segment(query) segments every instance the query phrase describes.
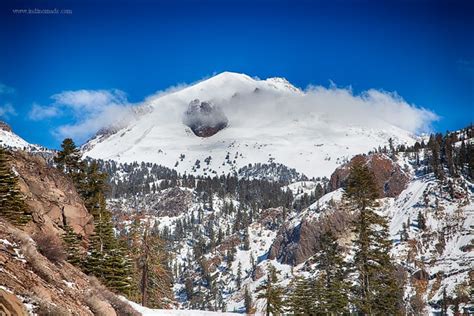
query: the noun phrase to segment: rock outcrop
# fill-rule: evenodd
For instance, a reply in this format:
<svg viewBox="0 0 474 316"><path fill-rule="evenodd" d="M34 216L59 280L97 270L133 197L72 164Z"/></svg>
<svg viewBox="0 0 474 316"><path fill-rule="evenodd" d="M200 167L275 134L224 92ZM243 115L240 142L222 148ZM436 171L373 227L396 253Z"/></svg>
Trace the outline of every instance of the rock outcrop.
<svg viewBox="0 0 474 316"><path fill-rule="evenodd" d="M320 239L322 235L330 231L336 236L341 237L348 233L348 228L352 219L351 215L342 210L336 210L319 218L307 217L303 217L296 225L292 225L291 222L284 225L279 231L269 251L269 259L277 259L281 262L286 264L297 265L305 261L315 254L319 250L320 244Z"/></svg>
<svg viewBox="0 0 474 316"><path fill-rule="evenodd" d="M209 137L215 134L227 126L228 120L221 108L209 102L202 102L198 99L191 101L186 112L183 114L183 123L191 129L196 136L203 137Z"/></svg>
<svg viewBox="0 0 474 316"><path fill-rule="evenodd" d="M116 310L125 310L130 307L98 282L95 278L90 278L72 265L66 262L53 263L37 251L36 244L28 234L0 218L0 315L26 315L30 314L41 315L117 315Z"/></svg>
<svg viewBox="0 0 474 316"><path fill-rule="evenodd" d="M32 221L19 229L0 216L0 315L106 315L115 316L118 309L133 309L101 285L97 280L86 275L78 268L64 261L64 255L61 249L45 253L44 249L50 249L51 244L43 244L48 240L40 237L49 236L59 239L64 232L63 228L66 223L83 237L83 246L87 245L88 237L94 232L93 219L86 209L71 180L61 172L54 168L48 166L43 158L20 151L12 151L10 155L10 163L19 180L19 186L32 213ZM43 254L37 249L42 249Z"/></svg>
<svg viewBox="0 0 474 316"><path fill-rule="evenodd" d="M0 288L0 315L5 316L24 316L28 315L27 311L25 307L21 301L12 293Z"/></svg>
<svg viewBox="0 0 474 316"><path fill-rule="evenodd" d="M19 151L13 151L11 160L12 166L18 174L20 188L26 198L26 202L33 213L33 221L27 229L40 231L57 235L63 234L62 228L65 223L72 227L74 231L82 236L86 239L93 231L93 217L86 209L71 180L61 172L54 168L48 166L43 158Z"/></svg>
<svg viewBox="0 0 474 316"><path fill-rule="evenodd" d="M12 132L12 130L10 126L6 123L2 121L0 121L0 130L3 130L8 132Z"/></svg>
<svg viewBox="0 0 474 316"><path fill-rule="evenodd" d="M369 169L373 172L379 193L383 197L396 197L405 189L409 179L409 175L400 168L400 166L387 156L383 154L372 154L370 155L358 155L352 158L350 162L336 169L330 178L329 187L331 191L335 190L344 186L349 175L351 166L356 163L361 163L367 165Z"/></svg>
<svg viewBox="0 0 474 316"><path fill-rule="evenodd" d="M318 218L313 216L304 216L295 224L282 226L269 252L269 257L278 259L280 262L295 265L299 264L307 260L319 250L319 244L320 236L329 230L341 237L347 233L346 230L350 224L351 215L341 210L334 210L333 212L323 217ZM382 154L374 154L370 155L360 155L356 156L348 163L336 169L332 175L329 184L330 191L333 191L344 186L349 175L351 166L356 163L366 164L373 173L381 197L396 197L405 189L409 180L409 175L402 170L399 165L387 156Z"/></svg>
<svg viewBox="0 0 474 316"><path fill-rule="evenodd" d="M145 204L151 206L150 209L155 215L160 216L168 216L172 217L180 215L187 212L192 205L192 194L190 191L175 187L163 191L155 195L152 195L146 198Z"/></svg>

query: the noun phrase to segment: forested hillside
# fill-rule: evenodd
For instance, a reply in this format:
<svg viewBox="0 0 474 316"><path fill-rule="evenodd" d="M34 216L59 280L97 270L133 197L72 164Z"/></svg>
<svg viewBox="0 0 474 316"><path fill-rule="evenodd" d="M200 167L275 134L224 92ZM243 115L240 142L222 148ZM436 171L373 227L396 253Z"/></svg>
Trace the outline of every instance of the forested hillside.
<svg viewBox="0 0 474 316"><path fill-rule="evenodd" d="M436 134L411 146L389 146L356 156L335 170L330 178L308 178L294 170L275 164L255 164L230 174L217 177L182 175L171 169L150 163L123 164L112 161L82 159L80 151L71 139L66 139L48 167L43 158L20 151L0 151L1 218L11 235L17 229L33 236L34 246L48 261L47 265L72 269L83 281L67 279L70 283L87 282L92 275L97 279L95 287L107 286L108 290L150 308L202 310L295 315L346 314L356 311L366 315L421 315L432 312L459 315L472 310L474 197L473 127L469 127L453 133ZM47 308L42 297L16 286L11 274L15 268L3 264L2 273L9 281L1 285L15 293L31 312ZM28 241L4 236L4 246L21 261ZM135 313L119 303L111 293L104 301L118 313ZM48 276L34 270L44 282L61 282L61 278ZM80 306L93 313L95 305L84 298ZM43 206L55 204L51 211ZM34 259L26 258L27 266Z"/></svg>

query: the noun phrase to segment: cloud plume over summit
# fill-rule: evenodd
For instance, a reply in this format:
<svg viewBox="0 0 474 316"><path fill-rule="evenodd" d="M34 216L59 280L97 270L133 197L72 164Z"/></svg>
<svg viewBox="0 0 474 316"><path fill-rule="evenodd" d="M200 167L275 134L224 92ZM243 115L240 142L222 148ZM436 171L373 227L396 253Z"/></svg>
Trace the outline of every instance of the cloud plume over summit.
<svg viewBox="0 0 474 316"><path fill-rule="evenodd" d="M437 120L438 116L430 110L416 106L407 102L396 93L372 89L356 95L350 88L314 86L310 86L300 93L295 93L293 89L277 88L270 86L263 80L254 79L244 75L232 74L224 78L217 76L190 86L185 86L149 96L140 104L129 104L125 92L118 90L88 90L66 91L51 96L53 102L47 106L34 105L30 113L30 118L38 120L62 115L70 118L69 123L59 126L53 133L59 137L72 137L82 142L102 128L106 128L119 122L123 123L133 119L133 111L136 106L153 104L156 125L180 124L190 101L196 98L214 103L228 118L230 127L258 128L262 126L284 126L286 122L301 121L309 125L323 122L329 126L333 124L340 126L362 126L370 128L383 128L387 123L413 133L428 131L433 121Z"/></svg>

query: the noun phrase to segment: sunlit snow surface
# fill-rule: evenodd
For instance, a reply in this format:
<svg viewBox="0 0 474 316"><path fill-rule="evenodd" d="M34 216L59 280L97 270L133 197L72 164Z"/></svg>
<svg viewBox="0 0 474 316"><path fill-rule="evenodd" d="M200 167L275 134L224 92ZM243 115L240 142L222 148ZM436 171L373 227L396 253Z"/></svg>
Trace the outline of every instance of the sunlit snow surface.
<svg viewBox="0 0 474 316"><path fill-rule="evenodd" d="M216 316L220 315L227 316L231 316L229 315L235 316L237 313L212 312L208 311L194 310L180 310L158 309L153 309L147 308L133 302L129 301L128 302L135 310L139 312L144 316Z"/></svg>
<svg viewBox="0 0 474 316"><path fill-rule="evenodd" d="M0 146L4 147L21 148L28 147L31 145L30 144L20 137L15 134L11 132L0 129Z"/></svg>
<svg viewBox="0 0 474 316"><path fill-rule="evenodd" d="M272 161L286 165L309 176L329 176L337 166L354 155L372 150L380 145L388 144L388 139L392 138L396 144L413 144L414 139L410 132L390 124L383 119L362 114L336 113L323 102L311 104L303 97L305 93L280 78L258 80L245 75L232 73L224 73L178 91L159 95L148 99L142 106L143 111L128 122L125 127L109 136L97 136L83 147L86 155L93 158L110 159L122 162L144 161L157 163L183 172L205 175L219 175L234 171L251 163L267 163ZM182 123L182 117L190 101L196 99L211 102L221 108L229 120L228 127L209 138L198 137ZM348 98L359 100L349 96L341 96L341 103ZM208 164L203 161L208 157L212 158ZM318 100L325 100L326 96L322 95ZM362 100L361 107L367 106ZM339 102L331 99L327 102Z"/></svg>

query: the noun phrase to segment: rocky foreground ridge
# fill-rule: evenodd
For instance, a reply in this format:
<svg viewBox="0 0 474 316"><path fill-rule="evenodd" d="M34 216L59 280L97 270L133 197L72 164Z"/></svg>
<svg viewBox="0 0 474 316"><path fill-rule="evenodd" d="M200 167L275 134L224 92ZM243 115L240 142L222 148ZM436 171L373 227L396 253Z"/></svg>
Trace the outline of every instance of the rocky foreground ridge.
<svg viewBox="0 0 474 316"><path fill-rule="evenodd" d="M82 247L85 247L94 228L91 215L87 211L69 178L54 168L48 167L44 159L21 151L11 152L11 164L19 179L19 185L33 218L25 227L16 227L0 217L0 315L139 315L103 286L97 279L87 276L76 267L66 262L61 252L55 252L56 246L64 232L65 223L82 237Z"/></svg>

